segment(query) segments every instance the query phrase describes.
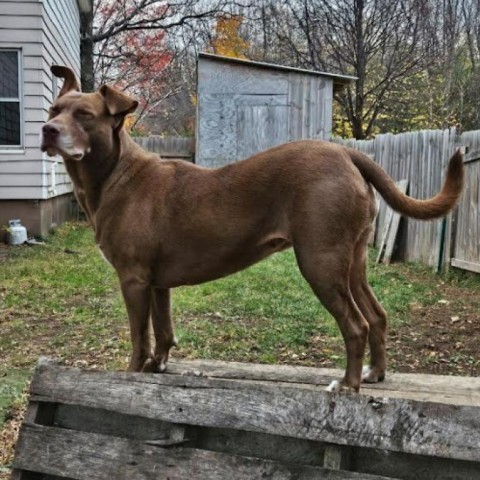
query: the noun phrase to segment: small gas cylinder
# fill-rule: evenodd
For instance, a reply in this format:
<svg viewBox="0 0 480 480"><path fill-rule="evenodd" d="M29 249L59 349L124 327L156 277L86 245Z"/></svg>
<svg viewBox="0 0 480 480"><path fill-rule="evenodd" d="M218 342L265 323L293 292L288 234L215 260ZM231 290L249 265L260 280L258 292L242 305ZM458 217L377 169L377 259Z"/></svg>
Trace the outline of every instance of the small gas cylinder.
<svg viewBox="0 0 480 480"><path fill-rule="evenodd" d="M25 227L21 223L20 219L13 219L8 221L7 243L10 245L19 245L24 244L27 240L27 231Z"/></svg>

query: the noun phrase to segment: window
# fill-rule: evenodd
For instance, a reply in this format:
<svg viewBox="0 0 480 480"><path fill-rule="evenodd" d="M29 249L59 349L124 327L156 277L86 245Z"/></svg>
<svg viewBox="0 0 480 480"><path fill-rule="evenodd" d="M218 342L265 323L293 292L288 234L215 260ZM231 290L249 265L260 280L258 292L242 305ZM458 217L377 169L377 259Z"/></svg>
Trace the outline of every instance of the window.
<svg viewBox="0 0 480 480"><path fill-rule="evenodd" d="M22 144L21 138L22 134L21 117L21 102L20 79L20 52L17 50L0 50L0 147L20 147Z"/></svg>

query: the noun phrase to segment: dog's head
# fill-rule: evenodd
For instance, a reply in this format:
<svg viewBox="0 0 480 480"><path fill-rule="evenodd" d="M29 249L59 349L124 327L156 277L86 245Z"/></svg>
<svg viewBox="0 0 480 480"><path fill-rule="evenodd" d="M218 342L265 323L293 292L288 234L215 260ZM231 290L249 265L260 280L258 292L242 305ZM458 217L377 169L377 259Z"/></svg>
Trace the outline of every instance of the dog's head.
<svg viewBox="0 0 480 480"><path fill-rule="evenodd" d="M101 152L108 155L112 150L119 133L123 126L125 116L136 109L139 103L124 94L106 85L102 86L96 93L81 93L79 84L72 70L64 66L52 66L51 70L54 75L64 79L62 89L49 111L49 119L42 129L41 142L41 150L52 156L58 154L70 159L80 161L93 150L97 155Z"/></svg>

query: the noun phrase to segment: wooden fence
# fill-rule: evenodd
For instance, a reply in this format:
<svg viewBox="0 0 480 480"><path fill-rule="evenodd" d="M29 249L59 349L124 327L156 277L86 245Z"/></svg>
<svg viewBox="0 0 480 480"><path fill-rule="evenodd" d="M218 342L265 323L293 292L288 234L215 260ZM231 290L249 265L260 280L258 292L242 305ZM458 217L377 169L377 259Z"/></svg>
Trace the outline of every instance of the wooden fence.
<svg viewBox="0 0 480 480"><path fill-rule="evenodd" d="M447 130L430 130L406 133L397 135L389 134L380 135L372 140L363 141L334 139L333 141L362 151L371 156L397 181L408 179L408 194L413 197L423 199L435 195L441 188L449 158L459 146L467 146L467 154L465 158L466 174L466 188L453 223L450 216L443 226L441 220L426 222L403 218L397 245L397 257L407 261L420 261L431 265L448 264L453 253L452 265L480 272L480 247L479 242L480 228L479 211L480 197L479 181L480 175L480 131L466 132L457 137L455 129ZM379 245L386 218L387 207L381 198L379 215L377 221L375 244Z"/></svg>
<svg viewBox="0 0 480 480"><path fill-rule="evenodd" d="M480 131L465 132L460 138L460 144L467 147L467 153L465 157L466 179L465 191L460 202L454 224L454 229L452 255L451 264L456 267L480 273Z"/></svg>
<svg viewBox="0 0 480 480"><path fill-rule="evenodd" d="M164 158L181 158L186 160L193 161L195 149L195 137L165 137L156 135L152 135L147 137L135 137L133 140L145 149L149 151L157 153Z"/></svg>

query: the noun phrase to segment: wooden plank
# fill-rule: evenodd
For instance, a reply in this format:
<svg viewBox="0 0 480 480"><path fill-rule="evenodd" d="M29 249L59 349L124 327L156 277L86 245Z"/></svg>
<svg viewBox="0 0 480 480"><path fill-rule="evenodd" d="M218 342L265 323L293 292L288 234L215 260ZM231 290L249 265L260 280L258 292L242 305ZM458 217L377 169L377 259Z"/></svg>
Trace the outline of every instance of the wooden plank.
<svg viewBox="0 0 480 480"><path fill-rule="evenodd" d="M237 143L237 149L236 154L233 159L244 159L266 149L286 142L288 133L288 106L254 105L245 105L237 104L237 112L238 120L236 137Z"/></svg>
<svg viewBox="0 0 480 480"><path fill-rule="evenodd" d="M350 466L351 447L345 446L331 445L327 445L325 449L323 466L326 468L340 470L348 470Z"/></svg>
<svg viewBox="0 0 480 480"><path fill-rule="evenodd" d="M435 457L435 458L418 455L409 455L402 453L370 449L352 449L350 461L351 470L371 474L379 474L393 478L400 477L404 480L478 480L480 477L480 464L473 462L469 462Z"/></svg>
<svg viewBox="0 0 480 480"><path fill-rule="evenodd" d="M286 463L294 463L313 466L324 466L325 444L318 442L301 439L255 432L250 432L238 430L207 427L189 427L186 436L190 439L194 439L191 446L195 448L250 457L254 457Z"/></svg>
<svg viewBox="0 0 480 480"><path fill-rule="evenodd" d="M394 212L391 208L387 208L386 218L383 226L383 230L381 240L378 249L378 254L376 260L376 264L380 263L383 256L385 247L387 242L388 234L391 228L392 221Z"/></svg>
<svg viewBox="0 0 480 480"><path fill-rule="evenodd" d="M475 461L480 461L480 417L478 408L392 398L388 399L356 395L333 394L317 388L305 388L255 382L246 382L198 377L83 371L61 367L46 366L37 368L31 386L32 400L70 404L115 411L119 413L142 416L174 423L238 429L345 445L369 447Z"/></svg>
<svg viewBox="0 0 480 480"><path fill-rule="evenodd" d="M198 480L222 480L233 477L237 480L264 479L269 478L277 480L342 479L380 479L385 477L372 476L300 465L286 465L271 461L187 448L175 448L167 449L128 439L35 425L25 424L22 429L14 463L15 468L32 470L51 475L56 475L77 480L132 479L138 480L147 479L183 480L187 478Z"/></svg>
<svg viewBox="0 0 480 480"><path fill-rule="evenodd" d="M470 150L469 152L465 154L464 161L464 163L468 163L478 161L480 160L480 150Z"/></svg>
<svg viewBox="0 0 480 480"><path fill-rule="evenodd" d="M459 259L455 258L451 258L451 265L454 267L459 268L477 273L480 273L480 264L466 261Z"/></svg>
<svg viewBox="0 0 480 480"><path fill-rule="evenodd" d="M392 216L390 228L388 234L383 261L385 264L389 264L391 260L395 243L398 233L398 229L400 224L401 214L397 212L392 211L393 215ZM407 190L408 186L408 179L404 179L395 183L400 191L405 194ZM392 210L389 206L388 209Z"/></svg>
<svg viewBox="0 0 480 480"><path fill-rule="evenodd" d="M256 94L260 95L265 94L288 94L288 78L289 72L285 72L260 68L259 67L215 62L205 58L200 58L198 62L198 95L209 94Z"/></svg>
<svg viewBox="0 0 480 480"><path fill-rule="evenodd" d="M155 135L152 135L147 137L134 137L133 140L143 148L164 157L164 156L181 157L190 157L193 155L195 148L193 137L163 137Z"/></svg>
<svg viewBox="0 0 480 480"><path fill-rule="evenodd" d="M231 163L237 160L237 110L235 104L235 96L231 94L210 94L202 93L198 99L199 116L201 120L199 123L199 133L201 141L199 145L196 159L198 164L209 167L214 166L211 161L205 159L213 159L222 164L226 164Z"/></svg>
<svg viewBox="0 0 480 480"><path fill-rule="evenodd" d="M226 362L211 360L172 360L169 364L167 374L187 376L202 376L216 378L299 384L315 386L328 386L332 380L337 379L343 374L343 370L282 365L265 365L234 362ZM480 377L465 377L440 375L389 373L385 381L377 384L362 384L361 393L367 396L377 396L393 398L401 398L459 405L467 405L480 407Z"/></svg>
<svg viewBox="0 0 480 480"><path fill-rule="evenodd" d="M100 409L95 409L74 405L59 404L55 412L53 424L61 428L77 430L106 435L113 435L140 440L157 439L170 439L175 436L173 430L175 426L170 423L160 421L132 415L121 414L114 411L107 411Z"/></svg>

